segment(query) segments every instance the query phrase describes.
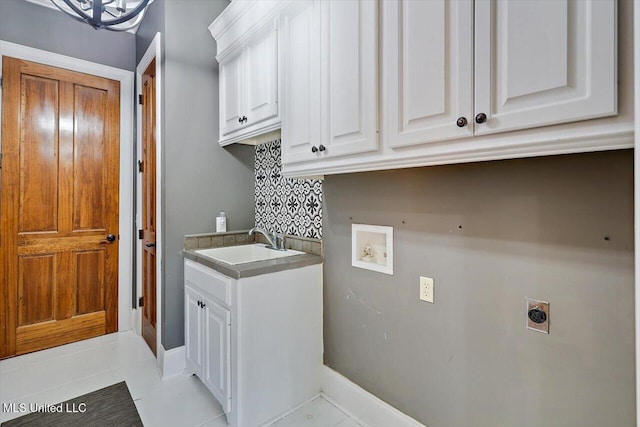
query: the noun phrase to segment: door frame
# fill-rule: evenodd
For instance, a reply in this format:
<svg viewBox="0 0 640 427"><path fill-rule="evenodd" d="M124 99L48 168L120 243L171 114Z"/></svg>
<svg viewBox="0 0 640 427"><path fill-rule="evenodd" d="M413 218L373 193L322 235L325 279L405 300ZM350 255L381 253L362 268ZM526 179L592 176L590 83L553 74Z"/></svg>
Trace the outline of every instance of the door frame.
<svg viewBox="0 0 640 427"><path fill-rule="evenodd" d="M151 63L155 58L156 102L156 183L156 324L156 341L157 363L162 372L165 351L161 343L162 320L162 256L163 252L162 227L162 142L162 76L161 33L157 32L136 68L136 96L141 95L142 81L142 76ZM136 288L138 297L143 294L142 275L142 240L136 240ZM142 210L143 196L142 181L139 173L136 173L136 230L142 223ZM142 106L136 102L137 120L137 143L136 153L138 161L142 160ZM134 318L135 330L137 334L142 335L142 310L135 310Z"/></svg>
<svg viewBox="0 0 640 427"><path fill-rule="evenodd" d="M131 310L132 288L132 264L133 226L132 222L133 214L133 102L133 72L96 63L0 40L0 61L3 56L8 56L83 73L114 80L120 81L120 173L119 196L119 235L118 288L118 331L125 331L132 328L132 314ZM0 77L2 77L2 67L0 67Z"/></svg>
<svg viewBox="0 0 640 427"><path fill-rule="evenodd" d="M635 100L635 109L634 113L635 129L634 166L634 200L635 234L635 300L635 333L636 389L636 426L640 427L640 0L634 0L634 70L635 80L634 84Z"/></svg>

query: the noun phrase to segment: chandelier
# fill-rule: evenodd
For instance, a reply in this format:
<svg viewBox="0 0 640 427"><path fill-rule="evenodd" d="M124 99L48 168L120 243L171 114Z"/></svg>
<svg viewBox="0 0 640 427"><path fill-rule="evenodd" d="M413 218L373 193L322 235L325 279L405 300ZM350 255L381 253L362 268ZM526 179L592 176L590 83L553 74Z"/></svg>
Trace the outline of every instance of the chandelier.
<svg viewBox="0 0 640 427"><path fill-rule="evenodd" d="M113 31L126 31L135 27L142 21L147 8L155 0L50 0L57 8L74 19L88 24L95 29L105 29Z"/></svg>

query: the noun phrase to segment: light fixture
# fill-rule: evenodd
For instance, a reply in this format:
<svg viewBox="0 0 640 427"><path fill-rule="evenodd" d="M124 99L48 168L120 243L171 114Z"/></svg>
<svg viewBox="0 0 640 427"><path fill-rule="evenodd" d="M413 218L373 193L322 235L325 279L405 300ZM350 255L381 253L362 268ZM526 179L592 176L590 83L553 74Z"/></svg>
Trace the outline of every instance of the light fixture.
<svg viewBox="0 0 640 427"><path fill-rule="evenodd" d="M126 31L135 27L140 23L143 18L147 8L155 0L50 0L57 8L74 19L89 24L95 29L105 29L113 31Z"/></svg>

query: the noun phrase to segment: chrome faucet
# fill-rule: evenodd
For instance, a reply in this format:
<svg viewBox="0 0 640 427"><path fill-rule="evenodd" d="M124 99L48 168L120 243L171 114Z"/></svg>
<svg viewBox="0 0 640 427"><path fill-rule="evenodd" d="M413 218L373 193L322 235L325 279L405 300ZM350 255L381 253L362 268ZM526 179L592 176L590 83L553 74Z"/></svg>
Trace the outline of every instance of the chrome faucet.
<svg viewBox="0 0 640 427"><path fill-rule="evenodd" d="M266 238L269 243L267 247L272 249L277 250L285 251L286 249L285 243L286 239L283 233L275 232L271 233L256 227L255 227L250 230L248 234L252 235L256 232L260 233Z"/></svg>

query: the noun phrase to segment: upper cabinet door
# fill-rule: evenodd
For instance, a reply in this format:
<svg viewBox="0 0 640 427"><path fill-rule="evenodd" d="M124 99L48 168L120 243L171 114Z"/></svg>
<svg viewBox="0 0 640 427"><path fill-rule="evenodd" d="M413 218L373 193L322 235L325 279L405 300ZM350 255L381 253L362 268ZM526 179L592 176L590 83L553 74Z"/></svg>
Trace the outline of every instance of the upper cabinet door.
<svg viewBox="0 0 640 427"><path fill-rule="evenodd" d="M266 24L246 45L244 54L246 102L244 114L247 118L245 125L250 126L268 119L278 116L278 30L276 18Z"/></svg>
<svg viewBox="0 0 640 427"><path fill-rule="evenodd" d="M486 114L487 121L475 126L475 134L486 134L588 119L616 114L616 24L616 2L612 0L561 0L547 1L525 0L515 1L475 0L475 114Z"/></svg>
<svg viewBox="0 0 640 427"><path fill-rule="evenodd" d="M321 47L321 66L322 144L320 157L327 156L331 157L376 150L378 146L378 42L378 2L369 0L341 0L339 1L321 1Z"/></svg>
<svg viewBox="0 0 640 427"><path fill-rule="evenodd" d="M383 116L386 120L386 142L390 147L401 147L473 135L473 2L468 0L455 1L443 0L384 0L383 5L382 31L383 43L383 97L382 106Z"/></svg>
<svg viewBox="0 0 640 427"><path fill-rule="evenodd" d="M220 118L221 136L227 135L237 130L243 126L242 117L244 89L243 86L243 75L244 71L243 60L243 53L240 49L237 54L220 64L219 68L220 72Z"/></svg>
<svg viewBox="0 0 640 427"><path fill-rule="evenodd" d="M282 152L282 160L283 164L305 161L318 157L318 151L313 152L312 147L320 145L320 100L319 57L320 53L319 42L319 2L310 0L296 1L282 13L282 31L283 67Z"/></svg>

